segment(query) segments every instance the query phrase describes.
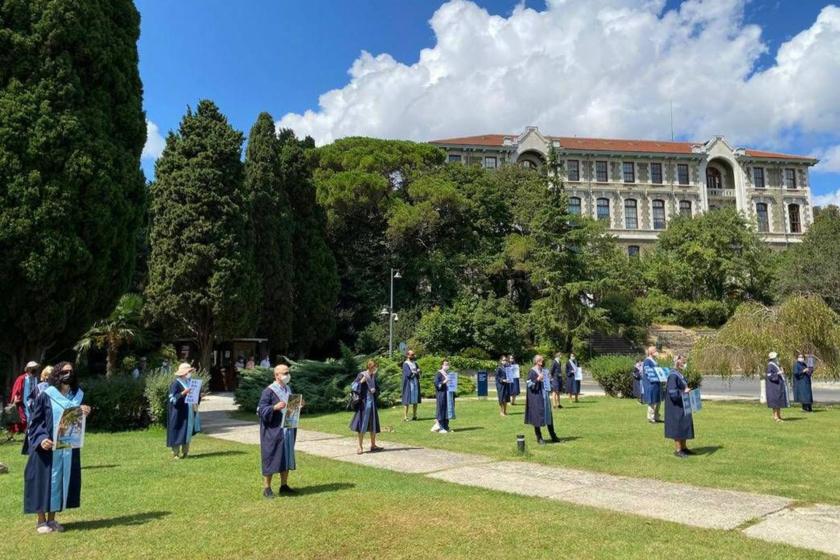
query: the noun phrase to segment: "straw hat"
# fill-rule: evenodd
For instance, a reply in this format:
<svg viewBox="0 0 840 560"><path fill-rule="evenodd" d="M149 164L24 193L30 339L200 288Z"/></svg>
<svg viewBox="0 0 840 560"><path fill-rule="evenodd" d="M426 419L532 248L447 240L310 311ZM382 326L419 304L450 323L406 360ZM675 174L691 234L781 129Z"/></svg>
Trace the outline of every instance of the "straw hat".
<svg viewBox="0 0 840 560"><path fill-rule="evenodd" d="M36 368L40 365L36 362L34 361L29 361L26 365L25 367L28 368Z"/></svg>
<svg viewBox="0 0 840 560"><path fill-rule="evenodd" d="M777 359L778 355L777 352L770 352L768 356L770 360L772 360Z"/></svg>
<svg viewBox="0 0 840 560"><path fill-rule="evenodd" d="M180 364L178 368L175 372L175 375L179 377L187 375L195 371L193 367L188 363L185 362Z"/></svg>

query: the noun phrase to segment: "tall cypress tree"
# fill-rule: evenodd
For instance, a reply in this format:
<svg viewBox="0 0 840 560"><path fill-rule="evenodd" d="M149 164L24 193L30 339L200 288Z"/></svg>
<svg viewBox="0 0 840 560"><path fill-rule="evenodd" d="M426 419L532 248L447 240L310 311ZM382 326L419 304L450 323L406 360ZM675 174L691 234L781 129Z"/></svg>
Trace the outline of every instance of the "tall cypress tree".
<svg viewBox="0 0 840 560"><path fill-rule="evenodd" d="M213 342L217 335L242 336L253 332L259 298L253 256L250 202L243 185L243 165L241 161L242 133L234 130L214 103L203 99L194 113L188 109L180 124L178 132L169 134L163 154L156 164L156 179L151 189L149 277L146 289L147 308L152 317L164 325L170 335L188 335L197 342L202 366L209 367Z"/></svg>
<svg viewBox="0 0 840 560"><path fill-rule="evenodd" d="M279 136L281 173L294 215L293 252L294 270L295 310L293 327L295 352L301 356L323 347L334 334L335 326L335 310L340 286L335 258L326 241L326 218L322 208L316 202L316 194L312 179L312 169L305 150L315 148L311 138L299 141L291 130L282 130Z"/></svg>
<svg viewBox="0 0 840 560"><path fill-rule="evenodd" d="M293 221L280 166L280 144L276 134L274 122L270 114L264 112L260 114L249 134L245 164L245 188L251 200L255 241L255 263L262 286L262 306L259 312L257 334L267 337L274 352L288 352L291 348L294 308L294 271L292 255L292 241Z"/></svg>
<svg viewBox="0 0 840 560"><path fill-rule="evenodd" d="M137 233L145 207L145 187L139 159L147 136L138 63L139 14L130 0L5 0L0 3L0 262L0 291L4 299L0 311L0 351L9 354L17 371L26 360L49 358L57 342L71 341L111 310L132 277Z"/></svg>

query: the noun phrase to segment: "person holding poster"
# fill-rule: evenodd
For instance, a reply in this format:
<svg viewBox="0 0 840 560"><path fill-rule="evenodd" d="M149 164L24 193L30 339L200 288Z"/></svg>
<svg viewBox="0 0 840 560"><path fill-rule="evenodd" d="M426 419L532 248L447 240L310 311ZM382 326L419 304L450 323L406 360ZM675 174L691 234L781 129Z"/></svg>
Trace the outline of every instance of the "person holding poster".
<svg viewBox="0 0 840 560"><path fill-rule="evenodd" d="M173 459L186 458L188 454L192 436L199 431L196 427L196 417L195 404L190 404L187 399L192 390L190 376L196 370L188 363L184 362L180 364L175 373L176 378L170 386L167 425L167 447L171 448L173 455Z"/></svg>
<svg viewBox="0 0 840 560"><path fill-rule="evenodd" d="M690 390L687 382L682 372L686 362L682 356L677 356L674 366L670 371L667 380L667 397L665 401L665 438L674 440L675 444L674 455L680 458L685 458L693 453L687 448L686 441L694 438L693 413L686 413L683 403L683 394L689 394Z"/></svg>
<svg viewBox="0 0 840 560"><path fill-rule="evenodd" d="M789 400L787 390L786 380L783 369L778 365L778 354L775 352L769 352L769 360L766 371L766 392L767 406L773 410L773 417L775 421L780 422L784 421L781 415L781 409L789 407Z"/></svg>
<svg viewBox="0 0 840 560"><path fill-rule="evenodd" d="M580 392L581 381L578 374L579 367L573 352L569 356L569 360L567 361L565 370L566 376L567 389L570 401L578 402L578 399Z"/></svg>
<svg viewBox="0 0 840 560"><path fill-rule="evenodd" d="M516 397L521 393L520 376L520 368L512 354L508 356L508 362L513 373L513 378L510 387L510 402L512 406L516 406Z"/></svg>
<svg viewBox="0 0 840 560"><path fill-rule="evenodd" d="M562 365L562 354L558 351L555 355L550 371L551 391L552 400L556 409L563 408L560 402L564 384L563 380L564 376Z"/></svg>
<svg viewBox="0 0 840 560"><path fill-rule="evenodd" d="M546 443L542 436L541 427L546 425L552 442L560 442L554 430L550 396L549 371L543 367L545 361L541 355L535 355L534 360L534 367L529 371L526 383L527 390L526 395L525 424L532 425L539 445L545 445Z"/></svg>
<svg viewBox="0 0 840 560"><path fill-rule="evenodd" d="M431 430L443 434L450 432L449 422L450 416L450 398L455 396L450 394L448 385L449 381L449 365L448 361L444 360L439 371L435 374L434 383L436 394L436 424Z"/></svg>
<svg viewBox="0 0 840 560"><path fill-rule="evenodd" d="M409 406L413 406L411 420L417 421L417 406L421 401L419 380L421 372L416 360L415 354L412 350L408 350L406 354L406 359L402 366L402 395L401 399L404 407L404 416L403 421L409 421L408 412Z"/></svg>
<svg viewBox="0 0 840 560"><path fill-rule="evenodd" d="M498 401L500 409L500 415L504 417L508 416L507 411L507 405L510 401L510 394L511 380L508 376L509 364L506 356L502 355L499 361L499 364L495 372L495 381Z"/></svg>
<svg viewBox="0 0 840 560"><path fill-rule="evenodd" d="M280 473L281 483L277 493L281 494L292 494L296 492L288 485L289 470L296 470L294 449L296 434L296 427L286 427L284 422L292 391L289 384L291 378L289 366L282 364L274 368L274 382L263 390L257 409L257 413L260 419L260 444L263 481L263 496L270 499L275 497L271 487L273 474Z"/></svg>
<svg viewBox="0 0 840 560"><path fill-rule="evenodd" d="M813 396L811 382L811 377L813 373L813 366L808 364L805 357L802 353L798 353L797 360L794 365L793 370L793 385L794 401L800 403L804 412L812 412Z"/></svg>
<svg viewBox="0 0 840 560"><path fill-rule="evenodd" d="M367 362L367 369L359 373L351 385L351 391L360 397L360 407L355 411L350 423L349 428L358 434L358 445L357 454L363 454L363 447L364 433L369 432L371 441L370 451L375 453L384 449L376 445L376 434L381 432L376 401L379 390L377 375L378 368L376 362L372 359Z"/></svg>
<svg viewBox="0 0 840 560"><path fill-rule="evenodd" d="M79 412L85 417L90 413L90 407L82 404L84 393L79 387L72 363L62 362L55 366L49 380L49 385L35 398L27 434L30 452L24 473L24 513L37 515L36 531L41 534L64 531L64 527L56 521L56 513L80 506L81 476L80 449L67 446L59 446L60 422L66 411Z"/></svg>
<svg viewBox="0 0 840 560"><path fill-rule="evenodd" d="M647 414L647 418L650 423L656 423L661 422L660 413L660 405L662 398L661 392L662 388L661 382L656 371L658 365L656 361L657 351L655 346L650 346L647 350L647 356L643 363L643 373L642 386L644 403L648 405Z"/></svg>

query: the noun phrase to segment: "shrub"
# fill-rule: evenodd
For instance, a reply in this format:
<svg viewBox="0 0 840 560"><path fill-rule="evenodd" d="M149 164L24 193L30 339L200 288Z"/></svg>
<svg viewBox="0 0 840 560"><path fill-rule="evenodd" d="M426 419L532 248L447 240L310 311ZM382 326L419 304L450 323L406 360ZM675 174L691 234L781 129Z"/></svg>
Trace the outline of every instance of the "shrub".
<svg viewBox="0 0 840 560"><path fill-rule="evenodd" d="M606 355L595 358L589 362L587 368L606 393L611 396L629 398L633 396L633 382L632 371L639 357L635 356L615 355Z"/></svg>
<svg viewBox="0 0 840 560"><path fill-rule="evenodd" d="M85 394L85 404L91 406L92 412L87 421L87 427L92 430L113 431L120 431L146 427L149 423L149 414L146 398L144 394L144 383L142 379L136 380L126 375L119 375L109 378L101 377L89 378L83 381L82 388Z"/></svg>
<svg viewBox="0 0 840 560"><path fill-rule="evenodd" d="M156 370L144 376L145 386L144 394L147 402L148 412L151 422L161 425L166 425L168 412L169 398L169 389L175 378L174 374L170 371L160 370ZM203 397L209 390L209 382L210 376L206 371L198 370L192 376L203 381L201 393Z"/></svg>

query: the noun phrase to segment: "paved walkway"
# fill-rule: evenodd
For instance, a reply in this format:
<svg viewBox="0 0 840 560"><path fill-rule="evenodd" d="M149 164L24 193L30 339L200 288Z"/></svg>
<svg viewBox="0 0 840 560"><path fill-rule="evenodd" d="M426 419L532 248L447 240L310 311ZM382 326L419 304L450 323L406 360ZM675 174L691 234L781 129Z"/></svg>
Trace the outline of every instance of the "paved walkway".
<svg viewBox="0 0 840 560"><path fill-rule="evenodd" d="M822 505L795 508L793 500L781 497L693 486L668 482L619 476L520 462L500 461L480 455L453 452L378 441L385 450L381 453L356 455L357 444L355 438L299 429L296 449L301 452L329 459L405 473L418 474L457 484L584 505L704 528L734 530L744 526L743 533L751 537L840 555L840 507ZM231 418L227 412L236 409L230 395L212 395L202 401L202 429L212 437L248 444L259 444L258 423Z"/></svg>

